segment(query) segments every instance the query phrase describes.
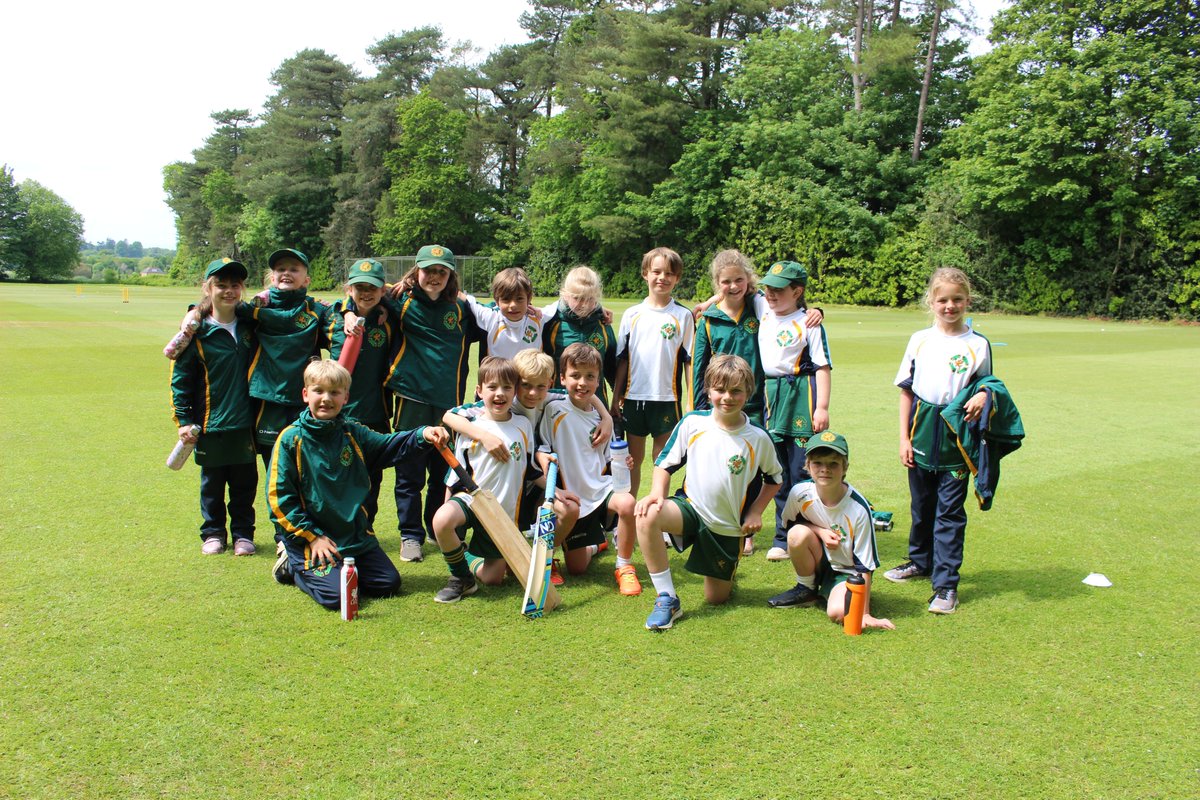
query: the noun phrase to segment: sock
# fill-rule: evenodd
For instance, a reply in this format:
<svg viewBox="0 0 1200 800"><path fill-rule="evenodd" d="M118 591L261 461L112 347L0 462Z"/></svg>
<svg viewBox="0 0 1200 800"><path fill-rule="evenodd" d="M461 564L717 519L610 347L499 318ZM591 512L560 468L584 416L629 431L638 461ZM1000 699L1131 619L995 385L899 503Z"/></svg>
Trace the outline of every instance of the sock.
<svg viewBox="0 0 1200 800"><path fill-rule="evenodd" d="M479 571L485 563L485 558L467 552L465 555L465 560L470 573L477 576ZM465 552L465 545L462 546Z"/></svg>
<svg viewBox="0 0 1200 800"><path fill-rule="evenodd" d="M589 555L594 557L599 551L599 545L587 545L586 549Z"/></svg>
<svg viewBox="0 0 1200 800"><path fill-rule="evenodd" d="M631 559L623 558L618 555L616 559L616 569L627 565L633 564Z"/></svg>
<svg viewBox="0 0 1200 800"><path fill-rule="evenodd" d="M452 575L465 579L472 577L471 573L472 571L467 560L466 548L464 544L460 543L455 549L449 552L443 552L444 557Z"/></svg>
<svg viewBox="0 0 1200 800"><path fill-rule="evenodd" d="M803 576L797 574L797 580L799 584L814 591L816 590L816 578L815 574L811 575Z"/></svg>
<svg viewBox="0 0 1200 800"><path fill-rule="evenodd" d="M673 597L677 597L670 569L657 573L650 573L650 577L655 589L657 595L665 593Z"/></svg>

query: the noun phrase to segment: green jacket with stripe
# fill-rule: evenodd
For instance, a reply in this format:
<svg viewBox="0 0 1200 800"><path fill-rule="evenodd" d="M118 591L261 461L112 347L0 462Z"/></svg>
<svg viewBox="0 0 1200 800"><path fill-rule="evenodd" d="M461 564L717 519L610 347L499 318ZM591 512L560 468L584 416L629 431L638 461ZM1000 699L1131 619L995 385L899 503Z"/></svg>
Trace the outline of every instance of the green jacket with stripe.
<svg viewBox="0 0 1200 800"><path fill-rule="evenodd" d="M554 388L562 388L560 377L559 358L568 346L577 342L589 344L599 351L603 363L602 372L605 381L610 387L615 380L617 363L616 355L617 341L611 325L603 321L604 313L602 308L598 308L586 317L581 317L573 312L564 302L560 301L553 307L554 311L543 323L542 339L544 352L552 356L555 363L555 373ZM608 393L603 382L598 391L603 402L608 403Z"/></svg>
<svg viewBox="0 0 1200 800"><path fill-rule="evenodd" d="M385 380L386 386L398 395L444 411L461 404L469 369L468 356L468 343L477 337L478 329L467 301L459 300L432 299L417 285L394 299L385 294L383 301L398 333L392 347L392 357Z"/></svg>
<svg viewBox="0 0 1200 800"><path fill-rule="evenodd" d="M392 466L402 460L425 457L432 446L423 439L423 428L392 434L378 433L342 414L332 420L317 420L305 407L296 423L287 427L277 439L272 453L266 486L266 496L272 519L289 536L311 542L323 534L334 542L343 557L370 551L379 546L363 506L371 486L370 472Z"/></svg>
<svg viewBox="0 0 1200 800"><path fill-rule="evenodd" d="M305 289L283 291L271 287L269 305L261 308L242 302L237 309L238 318L255 320L258 345L249 368L250 396L290 407L302 405L303 373L310 358L329 346L324 336L333 311L330 306L308 295Z"/></svg>
<svg viewBox="0 0 1200 800"><path fill-rule="evenodd" d="M190 343L172 363L170 379L175 423L179 426L196 424L201 426L202 434L253 429L253 418L248 388L247 369L256 345L252 323L240 320L237 327L237 340L210 318L205 316Z"/></svg>
<svg viewBox="0 0 1200 800"><path fill-rule="evenodd" d="M704 385L704 374L713 357L720 354L731 354L743 358L750 366L755 378L755 391L752 397L748 398L744 410L755 424L762 426L763 420L765 378L759 354L758 341L759 322L751 302L746 303L739 318L735 321L715 304L706 309L697 323L693 351L693 402L697 411L710 408Z"/></svg>
<svg viewBox="0 0 1200 800"><path fill-rule="evenodd" d="M363 334L364 338L353 372L349 399L344 409L344 413L376 430L385 430L390 421L392 410L392 395L384 384L390 368L392 336L393 329L390 315L383 314L383 306L377 306L367 315ZM326 324L325 339L329 341L330 359L339 359L346 337L342 321L342 315L346 302L339 301L333 305L333 312Z"/></svg>

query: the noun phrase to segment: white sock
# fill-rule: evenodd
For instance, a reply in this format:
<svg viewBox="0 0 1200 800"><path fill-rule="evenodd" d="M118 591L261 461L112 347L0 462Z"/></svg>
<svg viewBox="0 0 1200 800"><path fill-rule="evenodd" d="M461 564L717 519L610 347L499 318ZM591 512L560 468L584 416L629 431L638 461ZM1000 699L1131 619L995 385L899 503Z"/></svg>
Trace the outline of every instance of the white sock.
<svg viewBox="0 0 1200 800"><path fill-rule="evenodd" d="M797 579L798 583L814 591L816 590L816 578L815 574L811 575L803 576L797 574Z"/></svg>
<svg viewBox="0 0 1200 800"><path fill-rule="evenodd" d="M598 552L598 545L587 545L586 549L590 557L591 556L595 556Z"/></svg>
<svg viewBox="0 0 1200 800"><path fill-rule="evenodd" d="M628 565L632 564L632 560L627 558L623 558L618 555L616 559L616 567L619 568Z"/></svg>
<svg viewBox="0 0 1200 800"><path fill-rule="evenodd" d="M657 595L665 593L673 597L677 597L670 569L657 573L650 573L650 577Z"/></svg>

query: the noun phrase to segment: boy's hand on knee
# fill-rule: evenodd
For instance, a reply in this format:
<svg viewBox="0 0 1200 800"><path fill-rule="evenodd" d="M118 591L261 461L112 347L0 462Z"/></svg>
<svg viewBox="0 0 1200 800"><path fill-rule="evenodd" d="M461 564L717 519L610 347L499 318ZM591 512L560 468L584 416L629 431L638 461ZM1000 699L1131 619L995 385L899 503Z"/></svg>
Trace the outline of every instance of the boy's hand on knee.
<svg viewBox="0 0 1200 800"><path fill-rule="evenodd" d="M335 543L329 538L325 536L318 536L310 546L311 559L314 564L326 564L331 565L335 564L339 556L339 552Z"/></svg>
<svg viewBox="0 0 1200 800"><path fill-rule="evenodd" d="M635 506L635 516L640 517L648 516L651 511L656 513L662 509L663 497L652 494L638 501Z"/></svg>

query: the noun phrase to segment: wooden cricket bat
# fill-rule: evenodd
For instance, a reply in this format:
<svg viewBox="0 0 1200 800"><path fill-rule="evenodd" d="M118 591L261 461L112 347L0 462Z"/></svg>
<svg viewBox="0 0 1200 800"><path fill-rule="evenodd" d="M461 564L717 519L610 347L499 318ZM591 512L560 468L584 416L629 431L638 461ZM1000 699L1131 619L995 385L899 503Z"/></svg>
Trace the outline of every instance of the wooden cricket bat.
<svg viewBox="0 0 1200 800"><path fill-rule="evenodd" d="M529 544L493 494L487 490L479 487L448 448L442 447L439 452L458 477L461 488L471 496L471 509L501 553L509 569L514 576L526 575L531 562L532 550ZM560 604L560 598L554 587L548 583L544 611L551 611Z"/></svg>
<svg viewBox="0 0 1200 800"><path fill-rule="evenodd" d="M532 530L532 554L526 579L522 613L530 619L539 618L544 614L548 589L552 586L551 579L556 523L556 518L553 511L553 503L558 469L557 460L552 457L547 473L547 484L545 500L540 508Z"/></svg>

